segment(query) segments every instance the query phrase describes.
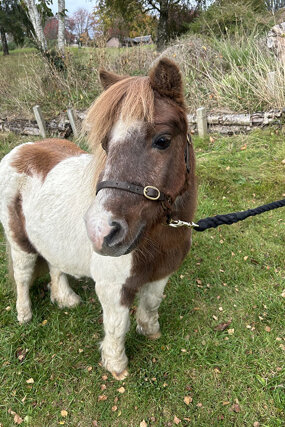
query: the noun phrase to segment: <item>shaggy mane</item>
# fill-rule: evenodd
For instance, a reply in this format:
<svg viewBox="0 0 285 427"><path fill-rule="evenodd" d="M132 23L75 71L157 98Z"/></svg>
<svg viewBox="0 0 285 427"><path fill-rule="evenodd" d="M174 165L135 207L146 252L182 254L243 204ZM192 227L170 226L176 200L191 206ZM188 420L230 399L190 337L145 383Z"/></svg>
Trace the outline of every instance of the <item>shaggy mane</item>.
<svg viewBox="0 0 285 427"><path fill-rule="evenodd" d="M84 121L83 128L88 134L88 143L95 156L96 166L96 175L95 180L97 181L99 174L103 170L106 160L106 154L102 147L107 140L114 125L119 118L128 123L138 120L143 120L149 122L153 122L154 110L154 93L150 83L149 77L128 77L111 86L99 96L90 108Z"/></svg>

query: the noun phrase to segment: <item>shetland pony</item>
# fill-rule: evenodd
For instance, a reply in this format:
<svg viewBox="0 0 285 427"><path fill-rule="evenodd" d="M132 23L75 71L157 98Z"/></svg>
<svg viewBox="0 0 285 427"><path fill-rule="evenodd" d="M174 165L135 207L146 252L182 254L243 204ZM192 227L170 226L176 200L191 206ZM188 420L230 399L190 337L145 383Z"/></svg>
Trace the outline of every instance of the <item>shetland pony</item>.
<svg viewBox="0 0 285 427"><path fill-rule="evenodd" d="M48 265L51 279L51 301L62 307L72 307L78 304L80 299L69 286L66 274L76 277L88 276L94 278L96 292L102 306L105 337L101 344L102 364L118 379L123 379L127 374L127 359L124 344L129 325L129 309L137 293L139 300L136 316L137 332L155 340L160 336L158 310L169 275L177 269L190 249L191 239L191 229L173 229L167 225L169 218L192 221L196 204L195 163L192 145L187 145L187 122L181 75L177 66L169 59L161 59L151 70L147 77L121 76L102 70L100 76L104 91L89 110L85 123L89 136L89 144L94 154L88 154L68 140L51 139L19 145L3 158L0 165L0 216L10 251L17 290L17 318L20 323L28 322L32 316L29 288L38 263L43 258Z"/></svg>

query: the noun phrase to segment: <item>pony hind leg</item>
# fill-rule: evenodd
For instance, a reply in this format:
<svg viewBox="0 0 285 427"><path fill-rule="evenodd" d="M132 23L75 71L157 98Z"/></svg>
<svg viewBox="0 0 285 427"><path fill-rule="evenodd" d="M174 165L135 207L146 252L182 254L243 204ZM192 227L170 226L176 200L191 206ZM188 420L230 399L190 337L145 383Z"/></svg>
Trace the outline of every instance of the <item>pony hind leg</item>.
<svg viewBox="0 0 285 427"><path fill-rule="evenodd" d="M69 285L66 275L57 268L49 265L51 281L50 288L51 295L50 296L52 303L57 303L60 308L69 308L77 306L80 303L81 299L71 288Z"/></svg>
<svg viewBox="0 0 285 427"><path fill-rule="evenodd" d="M159 316L158 311L159 306L163 298L163 292L165 287L168 280L168 277L161 280L149 283L148 283L140 290L139 297L139 303L136 314L137 325L136 332L143 335L151 339L158 339L161 335L160 330L160 326L158 320Z"/></svg>
<svg viewBox="0 0 285 427"><path fill-rule="evenodd" d="M32 317L31 302L29 293L29 289L32 282L33 275L34 269L38 254L34 253L29 253L24 251L20 249L16 246L11 245L10 250L13 267L14 281L15 279L17 294L17 303L16 301L17 317L18 321L22 324L30 321Z"/></svg>

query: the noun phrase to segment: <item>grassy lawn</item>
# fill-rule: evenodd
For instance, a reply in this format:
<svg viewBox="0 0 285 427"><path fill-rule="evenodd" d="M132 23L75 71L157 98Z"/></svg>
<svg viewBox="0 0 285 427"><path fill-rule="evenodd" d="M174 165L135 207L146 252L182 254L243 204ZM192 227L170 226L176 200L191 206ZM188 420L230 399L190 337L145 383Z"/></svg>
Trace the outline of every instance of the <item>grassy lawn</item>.
<svg viewBox="0 0 285 427"><path fill-rule="evenodd" d="M194 232L192 249L180 269L170 279L160 311L162 338L153 342L136 334L133 313L131 329L127 336L126 348L129 359L130 376L122 383L117 382L100 367L99 343L102 338L102 313L91 280L72 281L73 286L83 299L83 303L74 310L60 310L50 302L47 288L48 278L39 281L32 289L33 319L29 324L22 326L17 325L14 293L7 277L7 267L3 234L0 245L0 426L11 426L23 419L22 425L39 426L138 426L145 419L143 426L259 426L284 427L285 411L285 348L284 291L285 287L284 248L285 234L284 208L264 214L234 225L200 233ZM284 134L269 130L244 136L214 138L214 142L194 138L197 157L197 174L199 178L199 204L196 218L245 209L285 197L284 165L280 162L285 158ZM1 157L23 138L0 134ZM224 331L214 330L217 325L231 321Z"/></svg>

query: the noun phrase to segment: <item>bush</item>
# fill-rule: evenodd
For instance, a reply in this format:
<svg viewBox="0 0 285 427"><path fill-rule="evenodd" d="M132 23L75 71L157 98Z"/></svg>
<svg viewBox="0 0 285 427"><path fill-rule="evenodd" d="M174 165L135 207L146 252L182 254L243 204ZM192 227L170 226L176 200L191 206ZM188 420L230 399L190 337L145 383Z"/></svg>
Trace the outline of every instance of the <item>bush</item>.
<svg viewBox="0 0 285 427"><path fill-rule="evenodd" d="M217 1L198 17L189 27L190 32L201 35L202 34L210 36L221 37L225 35L230 35L240 31L250 34L257 31L259 33L266 32L270 27L274 25L274 19L271 13L267 12L262 2L254 0L241 1L231 0L223 1Z"/></svg>

